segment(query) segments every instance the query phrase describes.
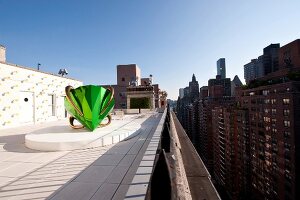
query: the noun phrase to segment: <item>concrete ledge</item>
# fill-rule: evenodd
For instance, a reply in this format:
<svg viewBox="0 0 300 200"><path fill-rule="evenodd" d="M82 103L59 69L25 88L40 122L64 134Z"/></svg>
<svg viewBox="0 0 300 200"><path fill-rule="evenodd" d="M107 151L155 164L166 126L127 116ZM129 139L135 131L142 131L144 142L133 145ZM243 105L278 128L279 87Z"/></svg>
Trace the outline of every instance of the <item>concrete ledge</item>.
<svg viewBox="0 0 300 200"><path fill-rule="evenodd" d="M152 109L115 109L114 112L122 112L126 114L132 114L147 113L155 110Z"/></svg>
<svg viewBox="0 0 300 200"><path fill-rule="evenodd" d="M162 131L164 122L166 117L167 109L165 109L163 114L157 127L151 139L143 157L141 161L134 177L132 181L126 194L125 199L145 199L147 191L154 165L155 155L156 151L157 151Z"/></svg>

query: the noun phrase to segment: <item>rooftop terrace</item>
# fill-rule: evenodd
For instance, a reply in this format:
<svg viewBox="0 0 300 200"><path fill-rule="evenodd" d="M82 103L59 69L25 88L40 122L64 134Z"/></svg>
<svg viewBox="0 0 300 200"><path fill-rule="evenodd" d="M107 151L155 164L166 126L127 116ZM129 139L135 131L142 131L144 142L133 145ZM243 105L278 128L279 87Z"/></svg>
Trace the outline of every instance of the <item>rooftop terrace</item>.
<svg viewBox="0 0 300 200"><path fill-rule="evenodd" d="M112 121L112 132L120 131L133 124L140 124L141 126L136 134L117 143L105 146L83 148L65 151L45 152L28 149L24 146L25 134L45 130L54 129L61 126L68 126L66 121L60 121L35 125L28 125L17 128L0 130L0 199L16 199L20 200L31 199L106 199L155 199L163 197L187 199L220 199L211 182L209 174L178 121L176 116L165 110L165 113L151 112L143 114L127 115L122 119Z"/></svg>

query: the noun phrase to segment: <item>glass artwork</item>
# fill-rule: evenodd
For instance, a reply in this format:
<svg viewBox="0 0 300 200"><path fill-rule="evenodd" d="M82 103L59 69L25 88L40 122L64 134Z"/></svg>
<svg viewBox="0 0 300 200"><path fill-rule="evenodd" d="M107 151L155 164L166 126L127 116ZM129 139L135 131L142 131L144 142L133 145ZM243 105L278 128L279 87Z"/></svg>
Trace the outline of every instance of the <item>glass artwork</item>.
<svg viewBox="0 0 300 200"><path fill-rule="evenodd" d="M114 95L114 91L112 87L106 88L100 86L92 85L87 85L85 86L80 86L75 89L71 86L67 86L65 89L66 95L64 102L65 107L69 114L70 114L69 121L72 128L77 129L86 128L93 131L98 127L108 126L111 122L111 116L110 114L115 104ZM82 124L80 125L74 125L74 121L75 119ZM100 123L106 118L108 118L108 122L105 124Z"/></svg>

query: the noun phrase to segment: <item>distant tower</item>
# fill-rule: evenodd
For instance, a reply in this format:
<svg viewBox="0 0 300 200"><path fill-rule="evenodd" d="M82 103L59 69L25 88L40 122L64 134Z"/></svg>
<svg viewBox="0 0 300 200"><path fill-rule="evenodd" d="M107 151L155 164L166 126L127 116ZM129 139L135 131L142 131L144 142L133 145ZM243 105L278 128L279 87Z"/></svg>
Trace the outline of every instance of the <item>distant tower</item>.
<svg viewBox="0 0 300 200"><path fill-rule="evenodd" d="M196 78L194 74L193 73L192 80L193 81L189 82L189 94L191 98L191 100L192 102L197 99L199 98L199 85L197 80L196 82Z"/></svg>
<svg viewBox="0 0 300 200"><path fill-rule="evenodd" d="M226 77L226 71L225 58L220 58L217 62L217 75L221 75L221 79L225 79Z"/></svg>

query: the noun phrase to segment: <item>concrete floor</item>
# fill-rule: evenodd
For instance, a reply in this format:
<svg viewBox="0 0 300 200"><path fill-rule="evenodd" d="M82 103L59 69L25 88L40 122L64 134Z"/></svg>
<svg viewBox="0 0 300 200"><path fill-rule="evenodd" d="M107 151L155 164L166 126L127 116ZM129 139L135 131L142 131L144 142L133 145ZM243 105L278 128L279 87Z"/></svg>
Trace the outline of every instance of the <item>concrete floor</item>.
<svg viewBox="0 0 300 200"><path fill-rule="evenodd" d="M55 152L42 152L28 149L24 145L24 140L25 134L35 131L53 126L62 125L67 125L67 121L60 121L47 123L36 125L29 125L16 128L0 130L0 199L16 199L20 200L51 199L70 199L74 200L85 199L124 199L124 198L147 148L149 143L149 138L151 138L161 117L161 114L155 113L149 113L142 116L134 116L126 117L122 120L114 120L113 123L118 123L126 129L126 123L131 121L141 124L140 134L130 139L113 145L95 148L79 150Z"/></svg>

